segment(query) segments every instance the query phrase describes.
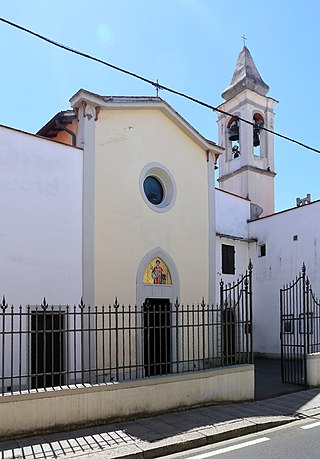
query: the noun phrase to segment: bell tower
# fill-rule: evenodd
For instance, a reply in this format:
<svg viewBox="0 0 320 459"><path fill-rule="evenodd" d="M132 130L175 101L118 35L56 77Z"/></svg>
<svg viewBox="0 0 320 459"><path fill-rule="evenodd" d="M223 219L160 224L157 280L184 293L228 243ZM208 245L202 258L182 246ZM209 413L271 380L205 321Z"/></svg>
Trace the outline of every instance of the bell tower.
<svg viewBox="0 0 320 459"><path fill-rule="evenodd" d="M230 85L221 95L226 100L218 108L231 116L222 113L218 113L218 144L225 148L225 152L219 159L219 188L249 199L252 205L252 218L256 218L274 213L274 179L275 175L274 168L274 143L273 134L262 129L264 127L273 131L274 123L274 115L273 108L278 102L274 99L266 96L270 87L263 81L255 65L249 50L245 45L239 55ZM254 124L243 123L239 118L249 121Z"/></svg>

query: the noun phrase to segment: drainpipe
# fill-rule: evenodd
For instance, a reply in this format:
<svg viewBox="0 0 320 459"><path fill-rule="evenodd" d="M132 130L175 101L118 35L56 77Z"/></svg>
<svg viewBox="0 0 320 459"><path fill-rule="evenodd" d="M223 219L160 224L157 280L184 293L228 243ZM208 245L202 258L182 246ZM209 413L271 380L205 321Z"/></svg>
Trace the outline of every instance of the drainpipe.
<svg viewBox="0 0 320 459"><path fill-rule="evenodd" d="M76 134L71 130L67 128L63 125L61 123L57 118L55 121L56 126L61 129L68 133L72 138L72 146L76 146Z"/></svg>

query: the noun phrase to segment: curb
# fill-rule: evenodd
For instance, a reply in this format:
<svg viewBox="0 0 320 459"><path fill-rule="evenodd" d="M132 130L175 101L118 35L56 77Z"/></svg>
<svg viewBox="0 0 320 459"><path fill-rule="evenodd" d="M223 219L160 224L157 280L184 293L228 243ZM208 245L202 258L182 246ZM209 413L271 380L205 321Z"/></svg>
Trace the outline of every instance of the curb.
<svg viewBox="0 0 320 459"><path fill-rule="evenodd" d="M178 453L192 449L201 447L227 440L259 432L287 424L296 421L297 417L288 417L284 419L272 421L256 424L248 422L248 425L242 427L240 426L230 430L230 425L221 424L221 431L216 427L210 427L203 429L182 434L157 441L153 443L149 443L144 441L139 441L131 445L127 445L122 447L117 447L103 451L88 454L85 456L82 455L78 457L92 459L96 458L103 459L115 459L120 458L133 459L151 459L167 455ZM234 426L238 424L243 424L244 421L234 422Z"/></svg>

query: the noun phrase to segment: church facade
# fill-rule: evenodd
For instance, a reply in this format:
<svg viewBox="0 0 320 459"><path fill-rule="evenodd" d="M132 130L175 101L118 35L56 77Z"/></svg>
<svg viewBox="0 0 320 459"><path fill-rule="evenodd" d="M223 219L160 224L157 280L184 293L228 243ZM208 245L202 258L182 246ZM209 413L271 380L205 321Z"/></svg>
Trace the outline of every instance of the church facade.
<svg viewBox="0 0 320 459"><path fill-rule="evenodd" d="M50 304L77 304L82 296L84 304L99 305L113 303L116 296L121 303L141 306L148 298L189 304L201 302L203 297L208 304L217 304L220 280L230 284L244 273L251 259L253 265L254 349L256 353L276 357L280 356L279 289L297 275L305 261L311 282L319 286L320 240L317 228L320 220L320 202L315 202L278 213L274 213L274 149L273 136L275 99L267 96L269 88L261 78L248 49L244 47L239 56L231 83L222 95L225 101L219 108L223 113L218 114L218 144L206 139L162 99L155 97L105 97L83 90L78 91L70 100L72 109L58 114L34 136L3 127L0 133L0 157L6 169L6 181L1 183L3 225L0 242L4 256L1 270L2 292L12 304L38 304L44 296ZM215 189L215 169L218 165L219 189ZM16 228L23 225L24 239Z"/></svg>

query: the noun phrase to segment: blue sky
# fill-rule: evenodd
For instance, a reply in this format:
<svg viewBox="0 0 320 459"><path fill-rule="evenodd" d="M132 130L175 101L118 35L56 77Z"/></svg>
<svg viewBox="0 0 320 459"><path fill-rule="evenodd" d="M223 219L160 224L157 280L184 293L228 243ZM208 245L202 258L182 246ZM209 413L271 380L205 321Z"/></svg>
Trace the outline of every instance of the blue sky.
<svg viewBox="0 0 320 459"><path fill-rule="evenodd" d="M12 0L1 5L1 16L55 40L142 75L216 106L222 102L221 94L230 82L236 61L243 44L242 35L247 35L247 44L262 78L271 87L268 95L280 101L276 107L275 130L320 150L317 110L320 101L319 84L319 23L320 3L315 0L296 1L272 0L268 2L197 0L76 0L60 3L45 2L41 0ZM1 102L0 123L34 133L60 110L69 108L69 99L78 89L83 88L104 95L156 95L153 87L118 72L56 48L0 22L1 58ZM276 210L295 206L295 198L311 193L313 200L320 199L319 181L320 155L283 140L275 138ZM166 100L207 138L217 141L216 115L209 110L162 91L159 95Z"/></svg>

